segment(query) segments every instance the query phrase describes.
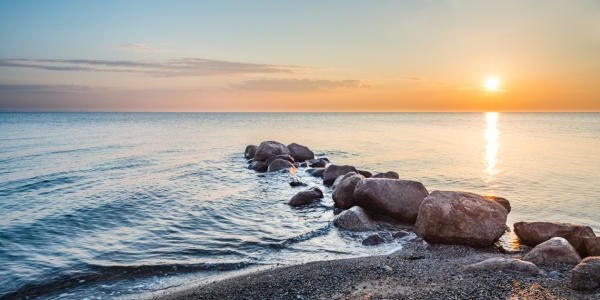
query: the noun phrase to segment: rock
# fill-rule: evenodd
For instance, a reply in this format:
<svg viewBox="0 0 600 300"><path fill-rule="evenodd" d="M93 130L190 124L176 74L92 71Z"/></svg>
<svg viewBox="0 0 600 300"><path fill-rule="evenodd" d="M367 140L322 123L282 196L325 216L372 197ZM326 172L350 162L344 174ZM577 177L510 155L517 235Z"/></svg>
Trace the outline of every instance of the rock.
<svg viewBox="0 0 600 300"><path fill-rule="evenodd" d="M258 172L266 172L268 168L268 166L262 161L255 161L249 164L248 169L254 170Z"/></svg>
<svg viewBox="0 0 600 300"><path fill-rule="evenodd" d="M294 178L294 180L288 184L291 184L289 185L293 187L302 186L306 186L307 184L303 182L298 180L299 179Z"/></svg>
<svg viewBox="0 0 600 300"><path fill-rule="evenodd" d="M322 178L325 170L324 168L310 168L312 169L307 169L306 172L310 175L315 177L319 177Z"/></svg>
<svg viewBox="0 0 600 300"><path fill-rule="evenodd" d="M458 244L473 247L487 247L495 243L505 231L506 227L507 211L499 204L482 196L468 192L434 191L428 197L424 199L419 210L416 225L417 232L424 240L431 243Z"/></svg>
<svg viewBox="0 0 600 300"><path fill-rule="evenodd" d="M518 222L514 224L514 231L522 244L525 244L533 247L554 237L563 237L577 250L581 257L587 257L587 252L583 240L584 238L591 237L595 237L593 230L588 226L565 223L539 222Z"/></svg>
<svg viewBox="0 0 600 300"><path fill-rule="evenodd" d="M290 162L286 160L280 159L275 159L268 167L268 172L276 172L281 171L285 173L294 173L296 170L295 166Z"/></svg>
<svg viewBox="0 0 600 300"><path fill-rule="evenodd" d="M314 153L307 147L294 143L291 144L287 146L290 155L294 160L298 162L305 162L303 161L314 159L315 157Z"/></svg>
<svg viewBox="0 0 600 300"><path fill-rule="evenodd" d="M338 215L334 220L334 225L340 228L351 231L367 231L375 229L375 225L370 216L365 210L358 206L354 206Z"/></svg>
<svg viewBox="0 0 600 300"><path fill-rule="evenodd" d="M294 160L291 156L287 155L276 155L274 156L270 156L266 161L265 159L265 163L267 166L271 164L274 160L279 159L287 160L293 164L294 164Z"/></svg>
<svg viewBox="0 0 600 300"><path fill-rule="evenodd" d="M543 265L557 263L562 263L574 265L578 264L581 260L581 258L574 247L565 239L561 237L555 237L534 247L530 252L523 257L523 260L529 261L537 265Z"/></svg>
<svg viewBox="0 0 600 300"><path fill-rule="evenodd" d="M497 257L489 259L477 263L465 266L459 269L459 272L467 273L493 270L494 271L510 271L532 276L539 275L543 275L545 272L532 263L518 259L507 258L501 257Z"/></svg>
<svg viewBox="0 0 600 300"><path fill-rule="evenodd" d="M308 163L307 162L303 162L299 164L301 165L299 166L304 167L308 167Z"/></svg>
<svg viewBox="0 0 600 300"><path fill-rule="evenodd" d="M507 214L511 212L511 207L510 202L506 199L501 197L493 196L484 196L487 198L496 202L502 206L507 210Z"/></svg>
<svg viewBox="0 0 600 300"><path fill-rule="evenodd" d="M588 238L583 238L586 249L587 255L592 256L600 256L600 237L592 237Z"/></svg>
<svg viewBox="0 0 600 300"><path fill-rule="evenodd" d="M353 166L343 165L342 166L336 165L331 165L325 169L323 176L323 183L328 186L330 186L334 183L335 179L339 176L344 175L350 172L354 172L358 174L358 172Z"/></svg>
<svg viewBox="0 0 600 300"><path fill-rule="evenodd" d="M399 231L394 233L393 232L392 237L395 239L399 239L405 237L409 235L409 233L405 231Z"/></svg>
<svg viewBox="0 0 600 300"><path fill-rule="evenodd" d="M250 164L255 161L254 160L254 159L250 159L246 161L248 163L246 164Z"/></svg>
<svg viewBox="0 0 600 300"><path fill-rule="evenodd" d="M301 167L300 163L296 162L293 163L293 164L296 168L300 168Z"/></svg>
<svg viewBox="0 0 600 300"><path fill-rule="evenodd" d="M371 172L363 170L358 170L358 173L366 178L369 178L373 176Z"/></svg>
<svg viewBox="0 0 600 300"><path fill-rule="evenodd" d="M271 156L281 155L288 154L289 156L289 151L286 146L280 143L273 141L265 141L260 144L256 150L254 158L257 161L264 161Z"/></svg>
<svg viewBox="0 0 600 300"><path fill-rule="evenodd" d="M596 289L600 287L600 256L592 256L582 260L572 271L572 277L571 288L578 291L591 290Z"/></svg>
<svg viewBox="0 0 600 300"><path fill-rule="evenodd" d="M310 188L302 191L298 193L294 196L291 199L288 203L288 205L293 206L300 206L308 204L312 202L317 199L323 198L323 193L319 188L315 187Z"/></svg>
<svg viewBox="0 0 600 300"><path fill-rule="evenodd" d="M319 159L311 159L313 160L309 160L308 163L310 167L319 168L326 168L327 166L327 162L323 160Z"/></svg>
<svg viewBox="0 0 600 300"><path fill-rule="evenodd" d="M328 158L323 157L319 158L319 159L328 163L330 163L330 160Z"/></svg>
<svg viewBox="0 0 600 300"><path fill-rule="evenodd" d="M548 273L548 277L556 279L560 278L560 274L556 271L552 271Z"/></svg>
<svg viewBox="0 0 600 300"><path fill-rule="evenodd" d="M331 187L333 189L335 189L344 176L345 175L342 175L338 176L334 182Z"/></svg>
<svg viewBox="0 0 600 300"><path fill-rule="evenodd" d="M389 171L385 173L379 173L369 178L380 178L395 179L399 179L399 177L398 173L390 171Z"/></svg>
<svg viewBox="0 0 600 300"><path fill-rule="evenodd" d="M255 145L248 145L245 150L244 155L246 159L254 158L256 151L258 147Z"/></svg>
<svg viewBox="0 0 600 300"><path fill-rule="evenodd" d="M399 180L376 178L378 179L371 178L358 181L354 191L354 202L358 205L370 211L393 218L400 221L415 222L422 200L429 195L424 186L419 182L404 180Z"/></svg>
<svg viewBox="0 0 600 300"><path fill-rule="evenodd" d="M362 244L367 246L380 244L385 242L385 240L378 234L374 234L366 238L362 241Z"/></svg>
<svg viewBox="0 0 600 300"><path fill-rule="evenodd" d="M360 181L366 178L359 174L350 171L347 175L341 176L341 180L334 189L332 196L334 202L334 206L343 209L347 209L352 207L356 205L354 198L354 194L355 188L359 181Z"/></svg>

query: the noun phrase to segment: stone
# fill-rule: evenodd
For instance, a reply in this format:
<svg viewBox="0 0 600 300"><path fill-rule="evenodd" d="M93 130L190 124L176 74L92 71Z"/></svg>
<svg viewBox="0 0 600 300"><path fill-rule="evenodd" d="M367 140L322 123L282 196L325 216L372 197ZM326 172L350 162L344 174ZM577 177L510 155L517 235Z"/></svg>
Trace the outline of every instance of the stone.
<svg viewBox="0 0 600 300"><path fill-rule="evenodd" d="M342 166L338 165L329 165L325 170L323 176L323 181L324 185L331 186L337 178L339 176L344 175L350 172L354 172L358 174L358 171L353 166L343 165Z"/></svg>
<svg viewBox="0 0 600 300"><path fill-rule="evenodd" d="M425 187L419 182L413 181L375 178L369 178L358 181L354 191L354 202L358 205L368 210L400 221L404 221L414 223L417 217L421 203L429 194Z"/></svg>
<svg viewBox="0 0 600 300"><path fill-rule="evenodd" d="M319 159L328 163L330 163L330 160L328 158L323 157L319 158Z"/></svg>
<svg viewBox="0 0 600 300"><path fill-rule="evenodd" d="M270 172L277 172L292 173L296 172L296 169L294 165L290 162L286 160L280 159L276 159L270 164L269 165L267 171Z"/></svg>
<svg viewBox="0 0 600 300"><path fill-rule="evenodd" d="M323 198L323 193L319 188L315 187L311 187L311 188L301 191L291 198L291 199L288 203L288 205L293 206L300 206L312 203L314 200Z"/></svg>
<svg viewBox="0 0 600 300"><path fill-rule="evenodd" d="M324 168L311 168L306 170L306 172L310 175L314 177L318 177L322 178L325 170Z"/></svg>
<svg viewBox="0 0 600 300"><path fill-rule="evenodd" d="M383 243L385 243L385 239L384 239L378 234L374 234L366 238L362 241L362 244L367 246L376 245Z"/></svg>
<svg viewBox="0 0 600 300"><path fill-rule="evenodd" d="M554 237L563 237L577 250L581 257L587 257L587 251L584 244L583 239L589 237L595 237L594 231L588 226L565 223L541 222L518 222L514 224L514 231L522 244L525 244L533 247Z"/></svg>
<svg viewBox="0 0 600 300"><path fill-rule="evenodd" d="M389 171L385 173L379 173L369 178L380 178L395 179L399 179L399 177L398 173L390 171Z"/></svg>
<svg viewBox="0 0 600 300"><path fill-rule="evenodd" d="M344 176L345 175L342 175L338 176L334 182L331 187L333 189L335 189Z"/></svg>
<svg viewBox="0 0 600 300"><path fill-rule="evenodd" d="M315 168L326 168L327 166L327 162L321 159L313 159L308 161L309 166Z"/></svg>
<svg viewBox="0 0 600 300"><path fill-rule="evenodd" d="M334 199L334 206L343 209L348 209L356 205L354 198L354 194L355 188L359 181L360 181L366 178L358 173L350 172L345 175L340 177L340 181L335 187L332 196L333 201Z"/></svg>
<svg viewBox="0 0 600 300"><path fill-rule="evenodd" d="M264 161L272 156L287 154L289 155L289 151L286 146L280 143L273 141L265 141L260 144L257 149L254 157L255 161Z"/></svg>
<svg viewBox="0 0 600 300"><path fill-rule="evenodd" d="M365 210L358 206L354 206L338 215L334 220L334 225L342 229L353 231L367 231L375 229L375 225L370 216Z"/></svg>
<svg viewBox="0 0 600 300"><path fill-rule="evenodd" d="M358 170L358 173L366 178L369 178L373 176L371 172L363 170Z"/></svg>
<svg viewBox="0 0 600 300"><path fill-rule="evenodd" d="M409 233L405 231L399 231L394 233L393 232L392 236L394 239L398 239L403 238L409 235Z"/></svg>
<svg viewBox="0 0 600 300"><path fill-rule="evenodd" d="M266 172L268 168L268 166L262 161L255 161L249 164L248 169L254 170L258 172Z"/></svg>
<svg viewBox="0 0 600 300"><path fill-rule="evenodd" d="M306 186L307 184L295 178L294 179L293 181L288 184L291 184L289 185L293 187L302 186Z"/></svg>
<svg viewBox="0 0 600 300"><path fill-rule="evenodd" d="M300 163L296 162L293 163L293 164L296 168L300 168L301 167Z"/></svg>
<svg viewBox="0 0 600 300"><path fill-rule="evenodd" d="M587 255L592 256L600 256L600 237L591 237L587 238L583 238L586 249Z"/></svg>
<svg viewBox="0 0 600 300"><path fill-rule="evenodd" d="M543 275L546 273L540 269L533 263L513 258L496 257L489 259L473 264L462 267L457 271L467 273L485 271L510 271L532 276L539 275Z"/></svg>
<svg viewBox="0 0 600 300"><path fill-rule="evenodd" d="M591 256L582 260L572 271L572 277L571 288L579 291L592 290L600 288L600 256Z"/></svg>
<svg viewBox="0 0 600 300"><path fill-rule="evenodd" d="M493 196L484 196L487 198L496 202L502 206L507 210L507 214L511 212L511 207L510 202L506 199L501 197Z"/></svg>
<svg viewBox="0 0 600 300"><path fill-rule="evenodd" d="M294 160L298 162L302 162L316 158L314 152L309 149L308 147L294 143L291 144L287 146L290 155Z"/></svg>
<svg viewBox="0 0 600 300"><path fill-rule="evenodd" d="M278 159L281 159L286 160L294 164L295 161L294 160L291 156L287 155L274 155L276 156L271 156L265 160L265 163L268 167L274 160Z"/></svg>
<svg viewBox="0 0 600 300"><path fill-rule="evenodd" d="M304 167L308 167L308 163L307 162L303 162L299 164L301 165L299 166Z"/></svg>
<svg viewBox="0 0 600 300"><path fill-rule="evenodd" d="M249 159L245 162L248 164L252 164L250 163L254 162L254 159Z"/></svg>
<svg viewBox="0 0 600 300"><path fill-rule="evenodd" d="M492 245L502 236L506 229L507 210L496 202L476 194L465 192L443 191L434 191L428 197L424 199L419 210L416 224L417 234L429 243L458 244L473 247L487 247Z"/></svg>
<svg viewBox="0 0 600 300"><path fill-rule="evenodd" d="M536 246L527 254L523 258L523 260L532 262L537 265L543 265L557 263L563 263L573 265L578 264L581 260L581 258L574 247L565 239L561 237L554 237L547 241Z"/></svg>
<svg viewBox="0 0 600 300"><path fill-rule="evenodd" d="M258 147L255 145L248 145L245 150L244 155L246 159L254 158L256 151Z"/></svg>

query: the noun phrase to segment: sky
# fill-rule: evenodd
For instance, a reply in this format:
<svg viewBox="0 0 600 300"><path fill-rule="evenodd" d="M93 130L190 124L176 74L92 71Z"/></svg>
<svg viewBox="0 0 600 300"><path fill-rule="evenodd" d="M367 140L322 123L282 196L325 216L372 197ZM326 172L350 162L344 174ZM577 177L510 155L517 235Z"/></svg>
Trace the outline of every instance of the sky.
<svg viewBox="0 0 600 300"><path fill-rule="evenodd" d="M511 111L600 111L600 0L471 1L259 1L0 1L0 111L100 111L275 112ZM485 84L494 77L499 84L493 88Z"/></svg>

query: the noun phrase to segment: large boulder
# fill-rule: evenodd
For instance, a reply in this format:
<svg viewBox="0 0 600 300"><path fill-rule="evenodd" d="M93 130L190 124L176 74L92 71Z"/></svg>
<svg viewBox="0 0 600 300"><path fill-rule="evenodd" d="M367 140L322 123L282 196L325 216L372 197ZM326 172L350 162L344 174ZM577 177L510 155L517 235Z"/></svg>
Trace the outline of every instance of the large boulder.
<svg viewBox="0 0 600 300"><path fill-rule="evenodd" d="M584 238L584 242L588 256L600 256L600 237L593 237L588 238Z"/></svg>
<svg viewBox="0 0 600 300"><path fill-rule="evenodd" d="M511 207L510 202L506 199L501 197L493 196L484 196L487 198L491 200L496 202L502 206L507 210L507 214L511 212Z"/></svg>
<svg viewBox="0 0 600 300"><path fill-rule="evenodd" d="M332 185L331 188L335 190L335 189L337 186L341 181L344 176L345 175L342 175L338 176ZM354 172L353 174L355 174Z"/></svg>
<svg viewBox="0 0 600 300"><path fill-rule="evenodd" d="M290 162L286 160L280 159L276 159L270 164L269 165L267 171L270 172L278 172L280 171L286 173L292 173L296 172L296 167Z"/></svg>
<svg viewBox="0 0 600 300"><path fill-rule="evenodd" d="M359 181L360 181L366 178L359 174L353 172L349 172L349 173L341 177L341 179L337 186L335 187L333 192L332 197L334 201L334 206L343 209L347 209L352 207L356 205L354 198L354 194L355 188Z"/></svg>
<svg viewBox="0 0 600 300"><path fill-rule="evenodd" d="M338 176L344 175L350 172L353 172L358 174L358 172L355 167L346 165L338 166L340 165L331 165L324 171L323 178L323 183L328 186L331 186L334 182Z"/></svg>
<svg viewBox="0 0 600 300"><path fill-rule="evenodd" d="M365 210L358 206L354 206L338 215L334 220L334 225L340 228L351 231L367 231L375 229L375 225L370 216Z"/></svg>
<svg viewBox="0 0 600 300"><path fill-rule="evenodd" d="M271 156L265 160L265 163L267 166L271 164L274 160L279 159L287 160L293 164L294 164L295 161L294 160L290 155L274 155L276 156Z"/></svg>
<svg viewBox="0 0 600 300"><path fill-rule="evenodd" d="M537 265L543 265L557 263L562 263L574 265L578 264L581 260L581 258L574 247L565 239L561 237L554 237L547 241L536 246L527 254L523 258L523 260L532 262Z"/></svg>
<svg viewBox="0 0 600 300"><path fill-rule="evenodd" d="M262 161L255 161L251 163L250 163L248 167L248 169L254 170L258 172L266 172L268 168L268 166Z"/></svg>
<svg viewBox="0 0 600 300"><path fill-rule="evenodd" d="M592 256L582 260L572 271L572 279L571 288L581 291L587 290L591 290L596 289L600 287L600 256Z"/></svg>
<svg viewBox="0 0 600 300"><path fill-rule="evenodd" d="M255 145L248 145L245 150L244 155L246 159L254 158L256 152L257 146Z"/></svg>
<svg viewBox="0 0 600 300"><path fill-rule="evenodd" d="M365 170L358 170L358 173L366 178L370 178L374 175L370 172Z"/></svg>
<svg viewBox="0 0 600 300"><path fill-rule="evenodd" d="M514 231L521 243L532 247L544 242L554 237L563 237L577 250L581 257L587 257L587 252L583 240L584 238L595 237L595 234L592 229L588 226L565 223L541 222L518 222L514 224Z"/></svg>
<svg viewBox="0 0 600 300"><path fill-rule="evenodd" d="M424 199L419 210L416 225L418 235L428 242L447 244L459 244L474 247L486 247L491 245L501 237L506 228L507 210L496 202L476 194L465 192L443 191L434 191L428 197Z"/></svg>
<svg viewBox="0 0 600 300"><path fill-rule="evenodd" d="M294 196L291 199L288 203L288 205L293 206L300 206L304 205L309 204L315 200L318 199L323 198L323 193L319 188L315 187L310 188L302 191L298 193Z"/></svg>
<svg viewBox="0 0 600 300"><path fill-rule="evenodd" d="M310 167L317 168L326 168L328 164L328 162L324 160L320 159L312 159L307 162Z"/></svg>
<svg viewBox="0 0 600 300"><path fill-rule="evenodd" d="M420 182L404 180L384 179L379 178L377 179L370 178L358 181L354 191L354 202L358 205L368 210L400 221L415 222L422 200L429 195L427 190Z"/></svg>
<svg viewBox="0 0 600 300"><path fill-rule="evenodd" d="M385 173L379 173L370 177L371 178L380 178L395 179L399 179L399 174L395 172L391 171L389 171Z"/></svg>
<svg viewBox="0 0 600 300"><path fill-rule="evenodd" d="M289 151L286 146L280 143L273 141L265 141L260 144L257 149L254 157L255 161L264 161L271 156L273 156L285 154L289 154Z"/></svg>
<svg viewBox="0 0 600 300"><path fill-rule="evenodd" d="M305 162L303 161L314 159L315 156L313 152L307 147L294 143L291 144L287 146L290 156L294 158L295 161L300 162Z"/></svg>
<svg viewBox="0 0 600 300"><path fill-rule="evenodd" d="M545 272L532 263L518 259L510 258L498 257L488 259L477 263L465 266L459 269L460 272L468 273L472 272L491 271L510 271L532 276L539 275L544 275Z"/></svg>

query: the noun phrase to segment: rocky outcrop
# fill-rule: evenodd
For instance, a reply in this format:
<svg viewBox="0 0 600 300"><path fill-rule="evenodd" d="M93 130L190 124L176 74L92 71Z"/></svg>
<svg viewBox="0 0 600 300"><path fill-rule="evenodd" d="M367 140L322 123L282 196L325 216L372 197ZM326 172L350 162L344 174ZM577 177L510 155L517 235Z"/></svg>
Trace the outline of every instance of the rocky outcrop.
<svg viewBox="0 0 600 300"><path fill-rule="evenodd" d="M572 271L572 277L571 288L577 290L581 291L588 290L592 290L600 288L600 256L594 256L583 259Z"/></svg>
<svg viewBox="0 0 600 300"><path fill-rule="evenodd" d="M416 225L417 232L426 242L449 244L457 244L475 247L486 247L491 245L501 237L506 228L507 210L497 203L482 196L468 192L434 191L428 197L424 199L419 210Z"/></svg>
<svg viewBox="0 0 600 300"><path fill-rule="evenodd" d="M555 237L534 247L530 252L523 257L523 260L532 262L537 265L543 265L557 263L562 263L575 265L581 261L581 258L574 247L565 239L561 237Z"/></svg>
<svg viewBox="0 0 600 300"><path fill-rule="evenodd" d="M506 199L501 197L493 196L484 196L487 198L493 201L494 201L504 207L507 211L507 213L510 213L511 211L511 207L510 202Z"/></svg>
<svg viewBox="0 0 600 300"><path fill-rule="evenodd" d="M380 178L395 179L399 179L399 174L395 172L389 171L385 173L379 173L369 178Z"/></svg>
<svg viewBox="0 0 600 300"><path fill-rule="evenodd" d="M270 164L269 165L267 171L270 172L277 172L292 173L296 172L296 167L290 162L286 160L280 159L276 159Z"/></svg>
<svg viewBox="0 0 600 300"><path fill-rule="evenodd" d="M315 158L314 152L309 149L308 147L304 146L294 143L291 144L287 146L290 155L294 160L298 162L303 162L307 160L310 160Z"/></svg>
<svg viewBox="0 0 600 300"><path fill-rule="evenodd" d="M587 252L583 240L584 238L595 237L595 234L592 229L588 226L565 223L539 222L518 222L514 224L514 231L522 244L525 244L533 247L554 237L563 237L577 250L581 257L587 257Z"/></svg>
<svg viewBox="0 0 600 300"><path fill-rule="evenodd" d="M545 272L532 263L518 259L507 258L501 257L496 257L473 264L465 266L459 269L460 272L468 273L472 272L489 271L506 271L517 272L523 274L532 276L539 275L544 275Z"/></svg>
<svg viewBox="0 0 600 300"><path fill-rule="evenodd" d="M338 215L334 220L334 225L340 228L351 231L367 231L375 229L375 225L370 216L365 210L358 206L354 206Z"/></svg>
<svg viewBox="0 0 600 300"><path fill-rule="evenodd" d="M366 178L359 174L353 172L349 172L349 173L341 177L341 179L337 186L335 187L333 192L332 197L334 201L334 206L343 209L347 209L352 207L356 205L354 198L354 194L355 188L359 181L360 181Z"/></svg>
<svg viewBox="0 0 600 300"><path fill-rule="evenodd" d="M363 170L358 170L358 173L366 178L369 178L373 176L373 174L371 172Z"/></svg>
<svg viewBox="0 0 600 300"><path fill-rule="evenodd" d="M331 165L325 169L323 176L323 183L328 186L331 186L337 178L339 176L344 175L350 172L353 172L358 174L358 171L353 166L343 165L342 166L336 165Z"/></svg>
<svg viewBox="0 0 600 300"><path fill-rule="evenodd" d="M293 206L300 206L304 205L309 204L315 200L323 198L323 193L320 189L316 187L313 187L302 191L298 193L294 196L291 199L288 203L288 205Z"/></svg>
<svg viewBox="0 0 600 300"><path fill-rule="evenodd" d="M281 155L285 154L289 154L289 151L286 146L280 143L273 141L265 141L260 144L257 149L254 157L255 161L264 161L271 156Z"/></svg>
<svg viewBox="0 0 600 300"><path fill-rule="evenodd" d="M592 237L590 238L584 238L584 242L587 254L590 256L600 256L600 237Z"/></svg>
<svg viewBox="0 0 600 300"><path fill-rule="evenodd" d="M277 159L281 159L286 160L292 163L293 164L295 163L294 159L289 155L274 155L276 156L271 156L265 160L265 164L268 166L274 161Z"/></svg>
<svg viewBox="0 0 600 300"><path fill-rule="evenodd" d="M423 199L429 195L426 189L420 182L404 180L382 179L369 178L358 181L354 191L354 202L358 205L370 211L401 221L414 222L416 218Z"/></svg>
<svg viewBox="0 0 600 300"><path fill-rule="evenodd" d="M268 168L268 166L262 161L255 161L251 163L250 163L248 167L248 169L254 170L258 172L266 172Z"/></svg>
<svg viewBox="0 0 600 300"><path fill-rule="evenodd" d="M332 185L331 188L335 190L335 189L337 186L341 181L344 176L345 175L342 175L338 176ZM352 173L355 174L357 173Z"/></svg>
<svg viewBox="0 0 600 300"><path fill-rule="evenodd" d="M309 166L315 168L326 168L329 162L321 159L312 159L308 161Z"/></svg>
<svg viewBox="0 0 600 300"><path fill-rule="evenodd" d="M256 152L257 146L255 145L248 145L245 150L244 155L246 159L254 158Z"/></svg>

